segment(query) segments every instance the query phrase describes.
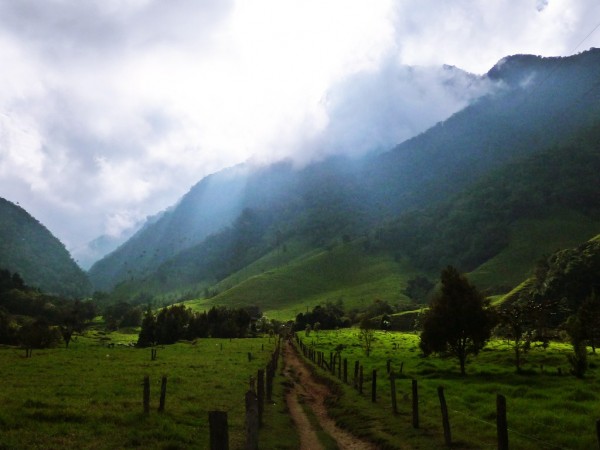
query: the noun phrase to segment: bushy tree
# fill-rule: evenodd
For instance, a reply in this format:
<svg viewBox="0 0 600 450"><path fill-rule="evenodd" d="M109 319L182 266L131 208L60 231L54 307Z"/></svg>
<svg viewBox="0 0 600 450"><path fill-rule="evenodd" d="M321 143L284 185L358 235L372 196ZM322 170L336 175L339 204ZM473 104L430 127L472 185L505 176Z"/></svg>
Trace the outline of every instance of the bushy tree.
<svg viewBox="0 0 600 450"><path fill-rule="evenodd" d="M487 309L488 304L482 294L461 274L453 266L449 266L441 272L441 290L434 298L422 322L422 330L420 338L420 347L425 355L436 353L457 357L459 361L461 374L465 375L465 366L468 355L476 355L485 345L491 335L491 330L494 322L492 313Z"/></svg>

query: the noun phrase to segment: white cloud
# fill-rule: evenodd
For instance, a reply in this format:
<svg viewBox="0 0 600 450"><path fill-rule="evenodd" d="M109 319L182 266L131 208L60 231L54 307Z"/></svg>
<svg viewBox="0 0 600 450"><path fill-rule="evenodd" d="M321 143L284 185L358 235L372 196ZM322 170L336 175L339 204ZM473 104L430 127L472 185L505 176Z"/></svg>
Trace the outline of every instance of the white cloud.
<svg viewBox="0 0 600 450"><path fill-rule="evenodd" d="M442 2L431 0L365 2L361 0L200 0L101 0L86 2L19 0L0 0L0 195L21 204L70 247L75 247L103 233L114 235L149 215L172 204L204 175L251 158L259 162L292 156L303 159L340 151L355 153L385 148L420 131L457 110L484 88L458 72L439 68L445 63L482 74L504 55L516 53L565 54L573 51L600 15L600 6L593 0L470 1ZM600 42L597 32L578 51Z"/></svg>

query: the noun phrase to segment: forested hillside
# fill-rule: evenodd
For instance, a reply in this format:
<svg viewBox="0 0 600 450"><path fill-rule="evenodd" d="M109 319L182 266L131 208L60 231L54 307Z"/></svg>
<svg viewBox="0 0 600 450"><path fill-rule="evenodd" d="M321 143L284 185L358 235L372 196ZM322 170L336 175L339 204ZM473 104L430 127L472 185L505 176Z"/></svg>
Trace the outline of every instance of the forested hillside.
<svg viewBox="0 0 600 450"><path fill-rule="evenodd" d="M39 288L46 292L71 297L81 297L91 293L91 286L86 275L73 260L63 244L42 225L22 208L0 197L0 267L20 274L27 285Z"/></svg>
<svg viewBox="0 0 600 450"><path fill-rule="evenodd" d="M169 211L91 269L90 276L96 288L109 289L121 282L118 292L125 296L146 291L152 294L187 291L186 297L200 294L263 257L270 261L262 270L277 267L269 256L279 251L283 254L292 242L304 242L287 261L361 237L365 251L410 258L412 264L429 274L450 263L469 271L501 252L509 243L510 226L521 220L573 210L597 221L598 128L600 113L600 49L565 58L546 58L519 55L503 59L486 75L495 87L492 92L431 129L385 153L354 160L335 156L297 170L290 162L259 168L243 166L206 178Z"/></svg>
<svg viewBox="0 0 600 450"><path fill-rule="evenodd" d="M492 172L466 190L435 206L421 208L405 213L392 223L377 231L377 246L408 254L414 262L423 269L437 269L442 265L451 263L466 271L472 270L501 251L508 244L511 225L519 220L528 219L560 218L564 211L575 211L600 223L600 184L597 177L600 172L600 125L581 133L568 145L554 147L520 159Z"/></svg>

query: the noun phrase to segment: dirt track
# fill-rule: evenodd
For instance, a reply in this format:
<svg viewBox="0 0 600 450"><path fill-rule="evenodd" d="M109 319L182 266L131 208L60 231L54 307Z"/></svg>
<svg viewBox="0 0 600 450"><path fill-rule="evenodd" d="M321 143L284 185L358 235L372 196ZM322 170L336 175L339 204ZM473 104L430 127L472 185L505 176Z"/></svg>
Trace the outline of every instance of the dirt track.
<svg viewBox="0 0 600 450"><path fill-rule="evenodd" d="M297 428L301 443L301 450L316 450L324 448L318 439L316 431L308 419L301 405L301 400L312 410L322 429L335 440L339 448L343 450L376 450L375 446L356 437L344 430L336 426L334 420L329 417L324 400L332 394L326 385L318 382L305 365L297 353L296 349L287 342L284 349L284 372L293 385L286 397L289 410L293 420Z"/></svg>

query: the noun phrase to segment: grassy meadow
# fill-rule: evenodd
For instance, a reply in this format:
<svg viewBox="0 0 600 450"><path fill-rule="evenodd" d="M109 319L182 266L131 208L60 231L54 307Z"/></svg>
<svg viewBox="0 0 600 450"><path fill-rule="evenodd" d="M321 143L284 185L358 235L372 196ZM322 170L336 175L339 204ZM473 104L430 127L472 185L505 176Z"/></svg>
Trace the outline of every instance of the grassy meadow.
<svg viewBox="0 0 600 450"><path fill-rule="evenodd" d="M255 376L258 369L265 367L275 345L275 340L266 338L242 339L200 339L192 343L179 343L158 349L157 359L151 362L150 349L136 349L119 343L135 341L137 336L124 334L105 335L92 332L73 341L69 349L61 348L34 350L32 358L25 358L22 349L0 347L0 366L2 370L2 388L0 392L0 449L60 449L67 448L90 449L118 449L133 448L156 449L207 449L209 441L208 410L228 410L230 449L242 448L244 437L244 394L247 390L249 377ZM291 420L284 413L281 380L277 377L275 381L276 405L267 405L265 413L266 429L289 430ZM149 375L151 384L151 412L145 417L142 406L142 383L145 375ZM157 413L162 374L168 377L165 412ZM297 448L297 437L288 431L281 439L281 448ZM264 447L270 447L268 432L260 436ZM253 354L253 361L248 361L248 352ZM109 340L117 345L106 347Z"/></svg>
<svg viewBox="0 0 600 450"><path fill-rule="evenodd" d="M600 418L600 362L597 356L589 355L591 366L583 380L570 375L566 356L570 351L570 345L552 342L548 348L534 347L524 356L523 373L515 373L512 351L503 340L492 341L477 357L470 358L467 367L467 377L460 377L457 359L441 359L437 356L423 357L418 348L419 337L413 334L377 332L371 355L367 358L359 342L357 329L348 329L299 335L304 343L326 353L326 358L340 344L345 346L340 355L348 360L348 377L351 384L355 360L359 360L364 368L364 391L362 397L350 386L335 381L340 397L330 410L339 424L375 442L382 448L433 448L443 447L443 434L437 388L443 385L448 406L454 448L496 448L496 393L506 396L510 448L529 449L582 449L597 448L595 421ZM419 382L420 429L412 429L411 386L413 377ZM396 381L399 414L394 416L391 406L390 383L386 373L387 359L396 373L403 369ZM371 381L373 368L377 370L377 403L371 403ZM317 367L316 372L331 380L338 380Z"/></svg>
<svg viewBox="0 0 600 450"><path fill-rule="evenodd" d="M213 298L194 300L185 302L186 306L196 310L205 310L214 305L227 305L231 307L242 307L252 305L259 305L268 317L283 320L294 318L297 314L324 302L342 300L347 310L371 303L373 299L387 300L391 305L411 302L402 292L408 280L418 273L407 261L396 262L391 254L367 254L359 241L351 244L339 245L329 250L314 252L261 273L244 278L239 274L227 279L219 285L221 293Z"/></svg>

